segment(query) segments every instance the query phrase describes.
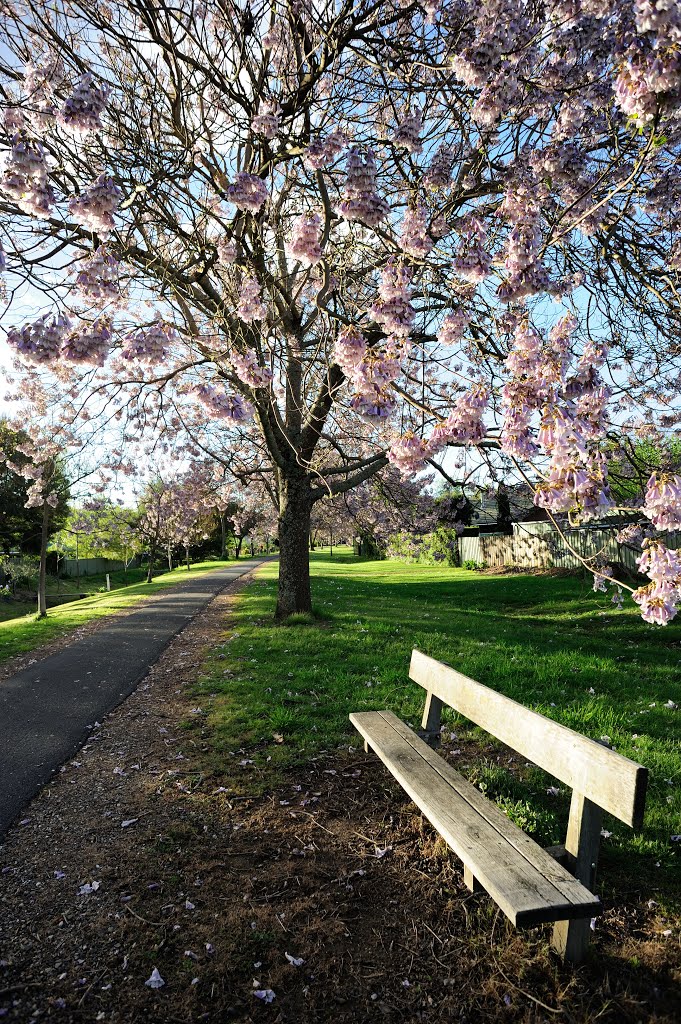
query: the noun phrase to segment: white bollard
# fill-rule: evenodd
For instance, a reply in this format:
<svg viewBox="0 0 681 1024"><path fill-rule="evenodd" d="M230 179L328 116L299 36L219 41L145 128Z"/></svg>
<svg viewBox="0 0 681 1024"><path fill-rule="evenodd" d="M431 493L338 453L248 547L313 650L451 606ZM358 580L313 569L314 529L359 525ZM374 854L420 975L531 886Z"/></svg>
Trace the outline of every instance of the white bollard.
<svg viewBox="0 0 681 1024"><path fill-rule="evenodd" d="M110 577L108 573L106 575L106 586L107 592L110 592L111 588L110 583Z"/></svg>

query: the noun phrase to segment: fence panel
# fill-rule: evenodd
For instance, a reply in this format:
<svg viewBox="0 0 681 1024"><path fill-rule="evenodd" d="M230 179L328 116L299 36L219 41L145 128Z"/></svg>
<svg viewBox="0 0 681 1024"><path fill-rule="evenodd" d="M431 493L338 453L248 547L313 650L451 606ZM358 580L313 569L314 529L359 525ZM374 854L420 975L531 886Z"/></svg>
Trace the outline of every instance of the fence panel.
<svg viewBox="0 0 681 1024"><path fill-rule="evenodd" d="M491 567L511 565L529 568L581 568L583 559L590 560L596 558L600 561L622 565L632 572L637 572L637 559L640 555L640 549L616 541L620 527L585 527L567 530L562 535L547 523L514 524L512 536L500 534L484 534L477 537L459 537L459 550L462 563L467 560L482 562ZM664 541L668 548L681 548L681 530L666 535Z"/></svg>
<svg viewBox="0 0 681 1024"><path fill-rule="evenodd" d="M124 568L124 563L121 561L99 557L94 558L72 559L63 559L60 565L60 571L69 577L95 575L110 572L118 571Z"/></svg>

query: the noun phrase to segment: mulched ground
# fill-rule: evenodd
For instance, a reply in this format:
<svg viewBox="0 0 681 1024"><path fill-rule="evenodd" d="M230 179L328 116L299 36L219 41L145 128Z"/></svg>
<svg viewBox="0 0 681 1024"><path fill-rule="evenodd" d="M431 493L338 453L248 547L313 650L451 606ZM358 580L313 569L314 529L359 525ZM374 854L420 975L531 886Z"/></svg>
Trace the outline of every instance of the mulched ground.
<svg viewBox="0 0 681 1024"><path fill-rule="evenodd" d="M562 966L548 950L549 927L517 934L487 898L467 892L459 865L376 760L349 748L325 753L288 775L273 794L248 797L257 781L248 751L234 751L221 777L209 773L199 727L186 731L183 721L201 722L205 713L186 692L198 676L203 649L222 637L236 585L214 600L203 615L174 640L136 693L93 729L89 743L31 805L0 848L0 1019L9 1021L108 1022L115 1024L161 1024L207 1022L447 1022L678 1022L681 1003L681 953L678 934L666 935L666 922L642 899L606 909L595 934L592 960L576 970ZM165 983L156 990L145 985L155 967ZM474 744L465 745L461 757L474 756Z"/></svg>

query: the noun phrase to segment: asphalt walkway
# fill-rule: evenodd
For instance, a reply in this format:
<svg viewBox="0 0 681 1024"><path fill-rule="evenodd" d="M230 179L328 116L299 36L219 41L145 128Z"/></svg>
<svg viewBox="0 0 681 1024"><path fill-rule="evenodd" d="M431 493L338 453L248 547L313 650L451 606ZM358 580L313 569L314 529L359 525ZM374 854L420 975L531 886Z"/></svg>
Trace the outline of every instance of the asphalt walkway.
<svg viewBox="0 0 681 1024"><path fill-rule="evenodd" d="M84 742L89 734L88 726L99 720L130 694L145 676L170 640L223 588L260 564L262 559L241 562L191 579L144 603L139 609L117 617L94 632L0 683L0 837L37 791L48 782L52 775Z"/></svg>

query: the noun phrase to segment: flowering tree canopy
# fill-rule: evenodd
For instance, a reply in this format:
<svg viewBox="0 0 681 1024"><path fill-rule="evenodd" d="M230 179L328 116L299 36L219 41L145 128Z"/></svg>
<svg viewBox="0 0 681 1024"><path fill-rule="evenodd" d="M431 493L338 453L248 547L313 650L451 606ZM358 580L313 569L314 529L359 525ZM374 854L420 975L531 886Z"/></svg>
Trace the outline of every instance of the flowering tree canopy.
<svg viewBox="0 0 681 1024"><path fill-rule="evenodd" d="M257 476L278 504L280 552L279 614L310 609L307 539L314 501L351 490L391 462L405 477L439 461L452 445L505 471L515 466L547 510L589 520L612 508L606 453L634 431L664 434L678 421L679 347L681 23L678 4L652 0L296 0L209 0L172 6L135 0L4 3L5 37L0 54L0 94L4 123L0 208L8 297L30 283L50 307L23 323L13 318L6 338L22 361L54 374L100 414L118 403L130 437L153 427L192 433L198 451L216 451L240 481ZM643 562L652 582L636 596L646 618L666 622L679 603L679 578L661 540L655 539L656 560ZM651 477L643 511L657 530L681 526L681 477L667 465Z"/></svg>

